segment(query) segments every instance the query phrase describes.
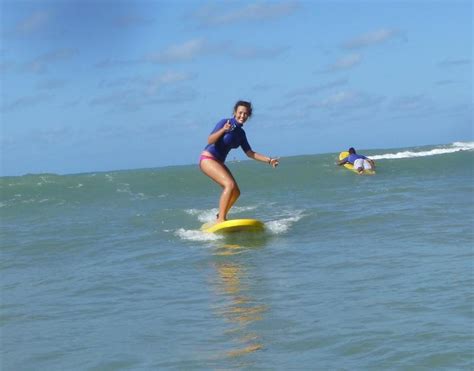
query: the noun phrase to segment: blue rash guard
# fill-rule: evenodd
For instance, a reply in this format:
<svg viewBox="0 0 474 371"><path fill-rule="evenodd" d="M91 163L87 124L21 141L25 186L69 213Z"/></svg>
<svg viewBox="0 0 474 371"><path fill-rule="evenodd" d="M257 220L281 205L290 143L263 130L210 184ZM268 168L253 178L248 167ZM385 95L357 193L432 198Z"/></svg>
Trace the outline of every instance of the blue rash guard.
<svg viewBox="0 0 474 371"><path fill-rule="evenodd" d="M362 155L356 154L350 154L348 157L344 158L345 161L350 163L353 164L354 164L355 160L360 159L366 159L368 158Z"/></svg>
<svg viewBox="0 0 474 371"><path fill-rule="evenodd" d="M242 127L243 125L239 123L233 118L229 119L232 126L231 130L225 133L213 144L208 144L205 148L205 150L212 154L215 158L222 162L224 162L228 154L231 149L241 147L245 154L247 152L252 149L251 148L247 140L245 132ZM224 126L228 119L223 119L217 123L211 134L215 133L219 130Z"/></svg>

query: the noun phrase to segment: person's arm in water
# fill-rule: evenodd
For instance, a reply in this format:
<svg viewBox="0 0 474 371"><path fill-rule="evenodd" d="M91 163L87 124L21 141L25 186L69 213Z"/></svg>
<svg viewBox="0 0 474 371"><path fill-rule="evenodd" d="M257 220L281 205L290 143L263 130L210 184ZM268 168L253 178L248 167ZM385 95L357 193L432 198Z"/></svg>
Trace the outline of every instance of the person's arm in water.
<svg viewBox="0 0 474 371"><path fill-rule="evenodd" d="M208 138L208 144L213 144L217 142L223 134L230 130L232 126L230 123L230 120L227 120L225 124L224 124L222 128L210 134Z"/></svg>
<svg viewBox="0 0 474 371"><path fill-rule="evenodd" d="M343 160L338 160L337 165L339 165L339 166L343 165L348 162L348 158L349 158L348 156L342 159Z"/></svg>
<svg viewBox="0 0 474 371"><path fill-rule="evenodd" d="M253 151L254 150L249 150L245 153L248 157L258 161L264 162L269 164L274 168L279 165L279 158L272 158L258 153Z"/></svg>

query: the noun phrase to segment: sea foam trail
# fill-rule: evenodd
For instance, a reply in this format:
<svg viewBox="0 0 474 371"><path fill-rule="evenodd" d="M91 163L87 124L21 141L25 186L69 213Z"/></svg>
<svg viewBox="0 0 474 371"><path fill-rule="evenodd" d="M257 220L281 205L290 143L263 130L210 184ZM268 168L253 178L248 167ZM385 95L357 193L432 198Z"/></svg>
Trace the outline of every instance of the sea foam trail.
<svg viewBox="0 0 474 371"><path fill-rule="evenodd" d="M272 235L275 235L287 233L292 227L296 223L305 216L305 215L303 210L286 211L282 211L272 220L264 222L267 232ZM223 239L224 235L203 232L201 229L189 230L183 228L179 228L173 233L182 240L195 241L213 241ZM199 209L188 209L184 212L197 217L200 222L211 222L215 220L215 215L218 210L214 209L201 210ZM246 212L250 210L255 210L258 206L241 206L233 208L235 209L234 215L240 213Z"/></svg>
<svg viewBox="0 0 474 371"><path fill-rule="evenodd" d="M386 159L399 159L421 157L432 156L437 155L448 154L457 152L462 151L469 151L474 149L474 142L456 142L447 147L443 147L431 149L431 150L415 152L416 151L403 151L395 153L390 153L378 155L370 156L370 158L375 160Z"/></svg>

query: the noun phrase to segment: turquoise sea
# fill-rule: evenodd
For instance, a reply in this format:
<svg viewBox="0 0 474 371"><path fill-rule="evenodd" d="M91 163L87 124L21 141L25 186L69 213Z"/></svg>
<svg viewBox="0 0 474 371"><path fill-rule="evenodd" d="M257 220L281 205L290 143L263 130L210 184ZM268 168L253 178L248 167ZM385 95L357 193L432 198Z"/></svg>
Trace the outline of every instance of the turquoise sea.
<svg viewBox="0 0 474 371"><path fill-rule="evenodd" d="M0 178L1 250L0 369L5 370L423 370L474 370L473 250L474 240L474 142L411 148L360 151L378 161L376 176L359 176L335 164L337 153L286 157L276 170L255 161L229 162L243 194L229 217L262 219L267 227L264 233L239 233L226 236L201 233L200 226L215 217L220 189L199 171L197 165L68 175L42 174Z"/></svg>

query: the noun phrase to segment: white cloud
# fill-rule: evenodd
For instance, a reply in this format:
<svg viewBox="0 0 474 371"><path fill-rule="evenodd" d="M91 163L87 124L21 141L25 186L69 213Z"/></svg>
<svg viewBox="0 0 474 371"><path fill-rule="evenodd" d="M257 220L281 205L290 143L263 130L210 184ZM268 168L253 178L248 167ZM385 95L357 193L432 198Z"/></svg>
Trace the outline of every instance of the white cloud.
<svg viewBox="0 0 474 371"><path fill-rule="evenodd" d="M192 60L198 56L211 52L214 49L203 39L195 39L187 41L181 44L171 46L165 50L161 52L153 53L147 56L146 59L147 60L154 63L168 63L177 62L188 61Z"/></svg>
<svg viewBox="0 0 474 371"><path fill-rule="evenodd" d="M7 73L13 71L17 68L17 64L14 62L8 61L2 60L4 61L0 61L0 73Z"/></svg>
<svg viewBox="0 0 474 371"><path fill-rule="evenodd" d="M138 76L122 77L114 79L104 79L99 82L99 87L103 88L118 89L139 89L148 90L152 88L156 90L159 86L176 84L182 82L189 81L195 78L195 74L182 72L170 71L151 77L142 77Z"/></svg>
<svg viewBox="0 0 474 371"><path fill-rule="evenodd" d="M52 16L47 12L43 11L37 11L32 14L27 18L18 23L15 28L13 32L16 35L20 36L24 36L31 35L37 32L42 30L49 22Z"/></svg>
<svg viewBox="0 0 474 371"><path fill-rule="evenodd" d="M390 106L391 109L396 112L401 113L425 111L430 111L436 106L431 99L423 94L419 94L417 95L410 95L402 96L392 99Z"/></svg>
<svg viewBox="0 0 474 371"><path fill-rule="evenodd" d="M59 126L45 129L40 129L34 128L29 134L31 142L35 143L37 145L63 144L68 141L76 135L71 127L67 126Z"/></svg>
<svg viewBox="0 0 474 371"><path fill-rule="evenodd" d="M220 55L233 58L246 59L268 59L275 58L286 52L290 48L286 46L274 47L254 47L247 45L240 47L235 47L231 41L225 41L218 43L211 43L204 39L200 38L187 41L181 44L173 45L164 50L149 54L144 59L144 61L153 63L168 64L180 62L186 62L194 60L199 57L211 55Z"/></svg>
<svg viewBox="0 0 474 371"><path fill-rule="evenodd" d="M106 58L95 64L95 67L105 69L117 67L124 67L133 66L144 62L141 60L128 60L120 59Z"/></svg>
<svg viewBox="0 0 474 371"><path fill-rule="evenodd" d="M23 70L27 72L38 73L38 74L46 72L50 64L58 61L71 59L76 53L76 51L72 49L66 48L61 49L57 49L39 56L36 58L28 62L24 65Z"/></svg>
<svg viewBox="0 0 474 371"><path fill-rule="evenodd" d="M358 49L367 47L385 42L399 34L398 30L384 28L368 33L362 35L354 38L344 43L342 47L349 49Z"/></svg>
<svg viewBox="0 0 474 371"><path fill-rule="evenodd" d="M124 110L137 110L143 104L140 98L135 90L127 89L128 90L115 91L108 94L99 96L91 99L90 104L92 106L106 106L119 107Z"/></svg>
<svg viewBox="0 0 474 371"><path fill-rule="evenodd" d="M357 97L355 93L351 92L343 91L334 94L321 101L319 104L320 107L332 107L351 103L355 101Z"/></svg>
<svg viewBox="0 0 474 371"><path fill-rule="evenodd" d="M435 82L436 85L443 86L447 85L458 84L459 82L455 80L447 79L443 79L445 80L439 80Z"/></svg>
<svg viewBox="0 0 474 371"><path fill-rule="evenodd" d="M352 91L339 91L311 105L310 108L320 108L332 110L349 110L370 108L374 108L379 107L384 100L385 99L381 96L360 92Z"/></svg>
<svg viewBox="0 0 474 371"><path fill-rule="evenodd" d="M39 94L20 97L2 105L1 110L5 112L19 109L21 110L32 106L36 106L47 101L51 99L51 95L43 93Z"/></svg>
<svg viewBox="0 0 474 371"><path fill-rule="evenodd" d="M293 14L299 7L298 1L287 1L285 2L274 2L250 4L246 6L226 11L227 12L222 11L222 7L218 7L209 5L203 7L197 10L192 16L203 26L211 26L233 24L240 22L258 22L280 18ZM226 3L226 8L230 3Z"/></svg>
<svg viewBox="0 0 474 371"><path fill-rule="evenodd" d="M333 89L331 88L339 87L348 83L348 80L344 78L345 79L341 79L335 80L324 84L316 85L318 86L307 87L299 89L296 89L290 92L285 96L289 97L296 97L301 96L312 95L317 94L323 91Z"/></svg>
<svg viewBox="0 0 474 371"><path fill-rule="evenodd" d="M67 82L65 80L55 79L52 79L43 81L37 83L36 88L39 90L55 90L60 89L66 86Z"/></svg>
<svg viewBox="0 0 474 371"><path fill-rule="evenodd" d="M282 54L290 48L286 47L271 47L267 48L263 47L251 47L247 46L244 48L238 48L230 51L232 55L236 58L245 59L268 59L275 58Z"/></svg>
<svg viewBox="0 0 474 371"><path fill-rule="evenodd" d="M129 14L129 15L118 17L114 20L114 23L117 27L122 28L127 28L138 27L146 25L153 23L153 20L150 18L134 14Z"/></svg>
<svg viewBox="0 0 474 371"><path fill-rule="evenodd" d="M198 96L198 92L192 88L178 88L180 89L175 89L167 91L167 93L155 98L149 100L146 104L181 104L195 100Z"/></svg>
<svg viewBox="0 0 474 371"><path fill-rule="evenodd" d="M351 54L342 57L339 59L333 64L329 66L325 69L325 72L335 72L343 70L346 70L354 67L360 63L363 57L359 54Z"/></svg>
<svg viewBox="0 0 474 371"><path fill-rule="evenodd" d="M189 80L192 76L188 73L170 71L159 76L157 79L160 83L168 83L166 84Z"/></svg>
<svg viewBox="0 0 474 371"><path fill-rule="evenodd" d="M121 78L108 79L104 79L100 81L99 80L98 86L101 88L113 89L124 88L132 86L143 84L143 78L139 77L119 77Z"/></svg>
<svg viewBox="0 0 474 371"><path fill-rule="evenodd" d="M181 84L194 79L195 75L191 73L169 71L162 74L151 77L125 77L113 80L102 80L98 86L109 89L108 90L90 100L90 106L102 106L114 109L134 111L138 110L145 106L150 104L168 102L172 103L186 101L193 99L196 95L193 89Z"/></svg>
<svg viewBox="0 0 474 371"><path fill-rule="evenodd" d="M191 80L194 78L194 74L179 72L170 71L158 76L151 79L147 82L148 87L147 88L147 94L152 95L156 93L162 86L167 85L174 84Z"/></svg>
<svg viewBox="0 0 474 371"><path fill-rule="evenodd" d="M438 63L438 66L441 67L449 67L464 66L471 65L473 60L466 58L463 59L447 59Z"/></svg>

